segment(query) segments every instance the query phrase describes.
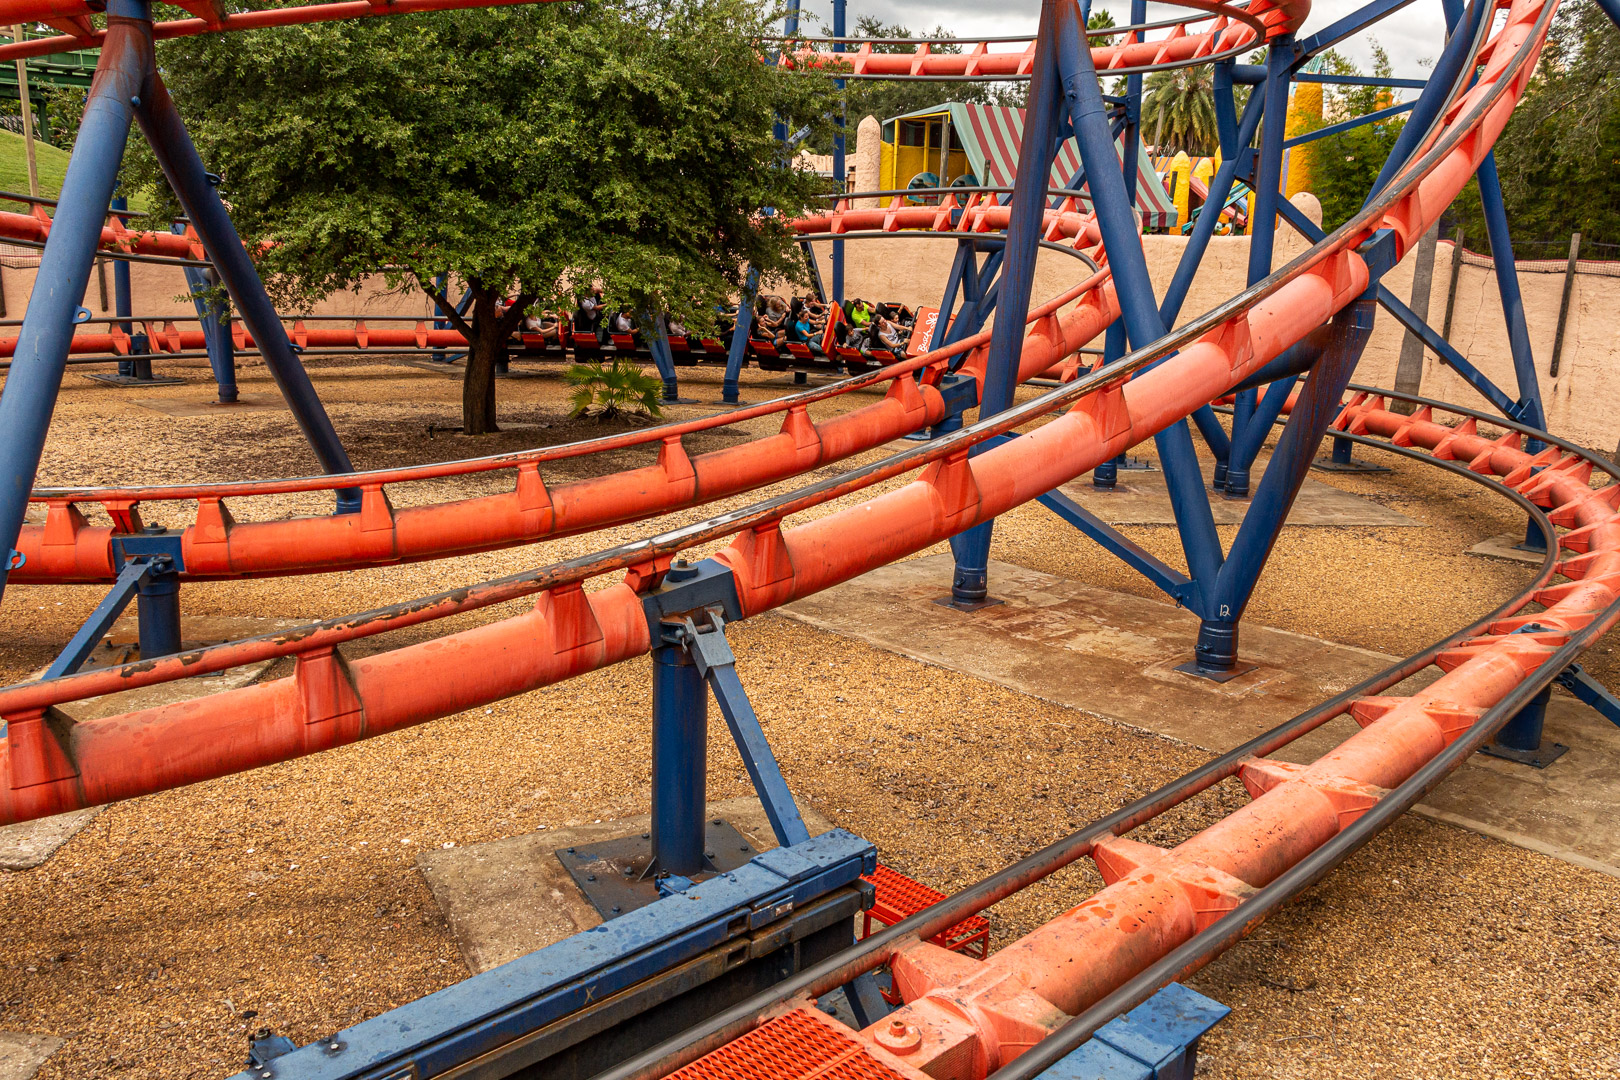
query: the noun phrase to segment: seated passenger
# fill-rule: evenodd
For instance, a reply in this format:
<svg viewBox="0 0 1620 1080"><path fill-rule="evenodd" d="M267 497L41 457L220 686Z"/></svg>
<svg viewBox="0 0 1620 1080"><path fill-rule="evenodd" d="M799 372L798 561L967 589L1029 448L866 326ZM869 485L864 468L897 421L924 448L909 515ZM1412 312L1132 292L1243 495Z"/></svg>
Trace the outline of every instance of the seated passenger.
<svg viewBox="0 0 1620 1080"><path fill-rule="evenodd" d="M627 309L622 309L611 317L609 324L609 333L619 335L631 334L634 330L634 324Z"/></svg>
<svg viewBox="0 0 1620 1080"><path fill-rule="evenodd" d="M575 332L597 334L601 322L604 305L602 289L598 286L591 289L589 293L579 299L573 321Z"/></svg>
<svg viewBox="0 0 1620 1080"><path fill-rule="evenodd" d="M871 310L864 300L856 299L851 304L849 311L849 321L856 329L865 329L871 322Z"/></svg>
<svg viewBox="0 0 1620 1080"><path fill-rule="evenodd" d="M676 317L671 316L666 319L666 335L673 338L687 338L690 336L684 323L680 322Z"/></svg>
<svg viewBox="0 0 1620 1080"><path fill-rule="evenodd" d="M889 318L879 315L875 319L876 338L877 346L891 351L897 354L904 350L906 340L899 327Z"/></svg>

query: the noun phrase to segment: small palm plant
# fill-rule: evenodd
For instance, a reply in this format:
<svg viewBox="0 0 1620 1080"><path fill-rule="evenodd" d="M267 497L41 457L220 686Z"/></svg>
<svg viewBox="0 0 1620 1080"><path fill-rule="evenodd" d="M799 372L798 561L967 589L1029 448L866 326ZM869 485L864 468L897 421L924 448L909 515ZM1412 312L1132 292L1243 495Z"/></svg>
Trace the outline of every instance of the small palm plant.
<svg viewBox="0 0 1620 1080"><path fill-rule="evenodd" d="M661 379L644 371L638 364L625 357L616 357L610 365L599 362L572 364L564 374L564 381L572 388L570 417L587 415L594 405L598 421L605 421L627 411L635 411L655 419L661 418L663 414L660 402L663 386Z"/></svg>

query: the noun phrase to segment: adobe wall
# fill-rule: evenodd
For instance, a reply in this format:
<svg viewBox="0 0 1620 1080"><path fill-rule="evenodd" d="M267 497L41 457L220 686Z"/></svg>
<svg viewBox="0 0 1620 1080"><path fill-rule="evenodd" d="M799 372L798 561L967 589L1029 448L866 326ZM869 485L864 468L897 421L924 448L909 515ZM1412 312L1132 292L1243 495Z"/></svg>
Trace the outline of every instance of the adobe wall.
<svg viewBox="0 0 1620 1080"><path fill-rule="evenodd" d="M1520 273L1527 325L1552 432L1609 454L1620 440L1620 319L1620 278L1577 273L1558 378L1548 376L1563 282L1563 273ZM956 248L952 240L912 236L846 241L846 294L873 300L896 300L912 305L937 303ZM1492 269L1464 264L1460 270L1450 342L1498 385L1512 393L1515 385L1506 329ZM1177 323L1184 323L1232 296L1246 283L1249 237L1213 237ZM1378 308L1375 329L1356 374L1356 381L1391 387L1404 332L1388 313ZM1422 394L1488 409L1488 403L1426 350ZM1037 302L1062 292L1087 271L1075 259L1043 249L1038 261L1034 297ZM1186 242L1181 236L1151 235L1144 238L1150 273L1159 295L1169 283ZM1452 244L1437 246L1428 321L1438 329L1443 322L1453 254ZM1411 254L1383 279L1397 296L1410 300L1415 254ZM1303 250L1304 244L1287 228L1280 231L1274 254L1275 266ZM816 245L824 276L829 275L827 244Z"/></svg>

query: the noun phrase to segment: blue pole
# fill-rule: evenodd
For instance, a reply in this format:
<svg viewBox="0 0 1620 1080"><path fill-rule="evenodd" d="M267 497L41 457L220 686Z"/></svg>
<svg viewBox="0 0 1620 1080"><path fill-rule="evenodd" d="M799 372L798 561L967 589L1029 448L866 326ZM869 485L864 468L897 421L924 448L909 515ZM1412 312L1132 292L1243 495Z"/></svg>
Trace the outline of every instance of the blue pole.
<svg viewBox="0 0 1620 1080"><path fill-rule="evenodd" d="M11 567L11 552L21 527L65 369L74 328L73 316L87 287L133 115L131 103L142 91L153 61L149 9L144 0L113 0L109 6L107 32L53 222L20 330L10 371L0 396L0 557L0 598Z"/></svg>
<svg viewBox="0 0 1620 1080"><path fill-rule="evenodd" d="M160 78L154 72L135 113L173 190L179 198L274 379L325 473L350 473L354 468L291 343L246 251ZM360 503L358 488L338 491L338 512L358 512Z"/></svg>
<svg viewBox="0 0 1620 1080"><path fill-rule="evenodd" d="M1537 428L1545 428L1545 419L1513 253L1512 242L1493 151L1484 158L1477 171L1478 185L1490 244L1495 275L1507 324L1510 348L1519 390L1519 422Z"/></svg>
<svg viewBox="0 0 1620 1080"><path fill-rule="evenodd" d="M1072 4L1059 5L1059 0L1043 0L1023 135L1011 198L1002 269L998 314L992 329L979 412L985 418L1012 405L1046 203L1046 192L1061 114L1061 89L1058 84L1053 43L1059 9L1074 13ZM973 527L951 539L955 565L952 588L952 604L973 607L986 602L988 555L994 521Z"/></svg>
<svg viewBox="0 0 1620 1080"><path fill-rule="evenodd" d="M652 802L651 851L657 870L688 877L704 869L706 806L706 755L708 687L686 649L662 644L652 650L653 672Z"/></svg>
<svg viewBox="0 0 1620 1080"><path fill-rule="evenodd" d="M667 403L679 403L678 381L669 344L664 315L649 315L644 321L644 325L650 325L649 348L656 367L663 381L663 401Z"/></svg>
<svg viewBox="0 0 1620 1080"><path fill-rule="evenodd" d="M1117 319L1106 328L1104 340L1104 364L1111 363L1123 357L1126 351L1126 341L1123 322ZM1125 455L1122 454L1099 465L1093 471L1093 487L1102 490L1111 490L1117 486L1118 469Z"/></svg>
<svg viewBox="0 0 1620 1080"><path fill-rule="evenodd" d="M833 156L833 173L840 192L847 190L845 130L847 122L845 99L840 98L837 122L838 132L835 137ZM845 299L845 240L833 239L831 247L832 277L832 301L842 306ZM833 37L838 38L845 36L847 0L833 0ZM845 52L844 42L838 41L832 46L835 53ZM846 88L845 80L840 79L835 81L836 88L841 92Z"/></svg>
<svg viewBox="0 0 1620 1080"><path fill-rule="evenodd" d="M235 403L238 399L233 345L230 335L229 320L225 304L210 295L218 284L218 276L211 269L187 266L183 270L204 335L206 351L219 393L217 403L226 404ZM183 233L183 227L177 223L170 228L174 233Z"/></svg>
<svg viewBox="0 0 1620 1080"><path fill-rule="evenodd" d="M114 292L114 311L117 316L126 319L133 313L130 270L128 260L113 260ZM136 375L135 360L120 360L118 366L118 374L122 376L132 376ZM127 210L127 201L121 196L112 200L111 206L112 210ZM132 334L132 323L125 321L118 324L119 330L127 336Z"/></svg>
<svg viewBox="0 0 1620 1080"><path fill-rule="evenodd" d="M1264 112L1261 143L1254 188L1256 194L1255 217L1251 229L1248 269L1248 285L1263 280L1271 271L1279 201L1283 198L1280 189L1292 54L1292 37L1284 36L1272 41L1267 52ZM1245 498L1249 493L1252 456L1244 460L1232 455L1228 460L1225 490L1228 497ZM1258 399L1257 388L1249 388L1236 394L1233 423L1234 439L1243 428L1253 421ZM1202 216L1209 215L1211 208L1207 206Z"/></svg>
<svg viewBox="0 0 1620 1080"><path fill-rule="evenodd" d="M739 377L746 358L747 343L751 332L758 281L758 271L749 269L739 302L723 380L722 401L728 404L740 403Z"/></svg>

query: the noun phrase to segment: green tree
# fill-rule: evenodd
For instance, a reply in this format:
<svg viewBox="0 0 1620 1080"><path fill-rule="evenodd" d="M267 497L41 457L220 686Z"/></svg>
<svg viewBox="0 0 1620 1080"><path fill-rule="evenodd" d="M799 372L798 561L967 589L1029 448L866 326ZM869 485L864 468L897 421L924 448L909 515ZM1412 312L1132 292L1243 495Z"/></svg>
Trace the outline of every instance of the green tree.
<svg viewBox="0 0 1620 1080"><path fill-rule="evenodd" d="M301 305L381 272L393 287L422 289L447 304L434 281L443 274L473 295L467 316L446 316L470 341L462 414L469 435L496 431L493 370L524 311L541 304L565 306L573 289L600 283L610 300L707 326L714 305L740 290L747 269L804 282L805 269L786 222L827 186L812 174L785 167L771 128L775 116L820 128L834 101L829 79L758 62L771 28L749 0L575 0L184 38L160 45L159 61L206 163L225 177L237 227L260 254L260 270L278 303Z"/></svg>
<svg viewBox="0 0 1620 1080"><path fill-rule="evenodd" d="M1620 34L1592 0L1560 4L1541 59L1524 96L1494 146L1508 218L1511 223L1516 252L1521 258L1563 257L1570 232L1581 231L1584 244L1620 244L1620 175L1612 148L1620 144ZM1476 181L1471 181L1452 206L1472 248L1490 251Z"/></svg>
<svg viewBox="0 0 1620 1080"><path fill-rule="evenodd" d="M1360 210L1406 121L1403 115L1375 123L1365 124L1320 141L1312 161L1312 191L1322 203L1324 229L1333 230ZM1386 86L1342 86L1324 98L1324 125L1378 112L1394 103L1392 93ZM1332 74L1358 76L1363 74L1354 63L1335 53L1326 56L1322 71ZM1375 41L1371 42L1374 76L1388 78L1393 73L1386 51Z"/></svg>
<svg viewBox="0 0 1620 1080"><path fill-rule="evenodd" d="M1087 29L1092 30L1099 30L1112 28L1118 25L1110 12L1103 9L1099 9L1092 12L1087 21ZM1088 37L1088 42L1091 47L1096 48L1108 46L1119 42L1124 35L1093 35Z"/></svg>
<svg viewBox="0 0 1620 1080"><path fill-rule="evenodd" d="M1212 69L1207 65L1195 65L1150 73L1145 77L1141 116L1141 131L1161 155L1184 151L1195 157L1213 154L1219 143L1214 102Z"/></svg>

